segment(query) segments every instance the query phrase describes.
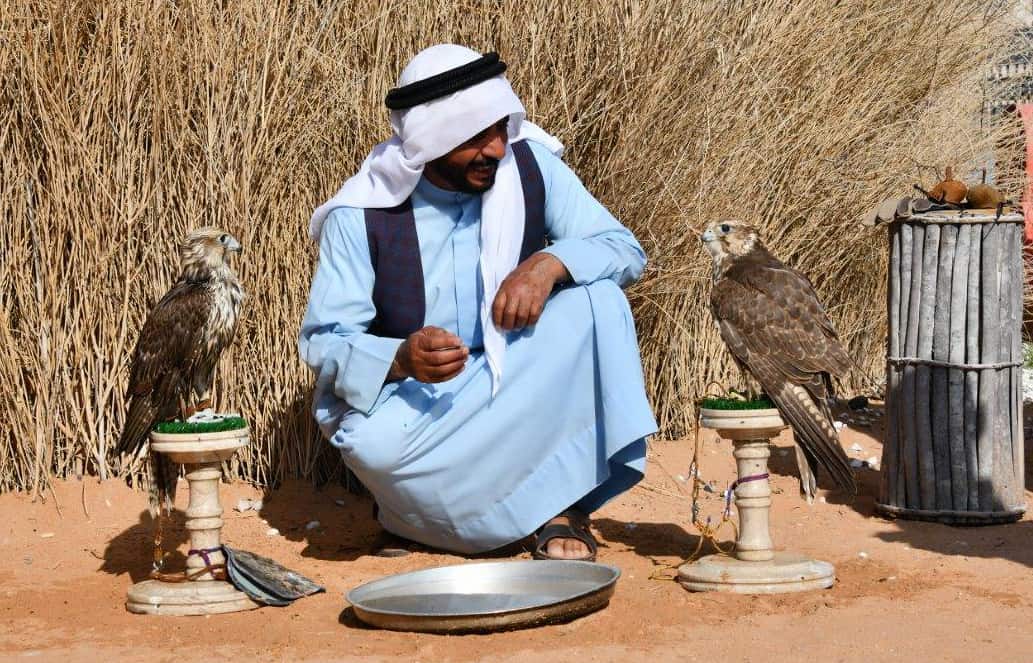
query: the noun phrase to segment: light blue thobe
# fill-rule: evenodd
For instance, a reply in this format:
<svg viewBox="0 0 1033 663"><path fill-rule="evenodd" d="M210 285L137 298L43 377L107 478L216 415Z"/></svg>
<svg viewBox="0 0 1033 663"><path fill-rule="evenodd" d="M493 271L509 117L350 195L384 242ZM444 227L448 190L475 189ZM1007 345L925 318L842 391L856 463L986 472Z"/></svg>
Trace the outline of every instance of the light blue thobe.
<svg viewBox="0 0 1033 663"><path fill-rule="evenodd" d="M574 505L589 513L642 479L645 463L645 437L657 430L646 396L632 314L621 288L640 277L646 258L636 239L588 192L567 165L541 146L531 143L546 189L546 232L553 243L545 249L564 263L574 282L552 294L536 326L509 334L501 387L493 399L490 373L483 352L479 314L482 291L479 271L480 195L445 191L422 178L412 197L424 275L427 324L455 332L472 351L462 373L445 383L427 384L411 379L384 384L400 340L366 334L376 312L371 297L374 279L362 210L344 207L332 212L323 229L318 263L299 340L301 357L318 374L312 409L322 431L377 500L381 524L390 532L433 546L462 553L484 552L523 538L564 509Z"/></svg>

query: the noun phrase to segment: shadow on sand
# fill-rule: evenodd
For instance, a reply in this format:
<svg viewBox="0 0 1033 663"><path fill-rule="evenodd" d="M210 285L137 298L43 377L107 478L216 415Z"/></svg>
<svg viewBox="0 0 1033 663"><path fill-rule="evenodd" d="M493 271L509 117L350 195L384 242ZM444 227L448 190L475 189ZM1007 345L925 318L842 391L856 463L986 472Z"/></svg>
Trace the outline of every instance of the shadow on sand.
<svg viewBox="0 0 1033 663"><path fill-rule="evenodd" d="M125 530L110 540L105 550L102 564L99 570L115 575L128 574L134 583L147 579L152 567L154 537L157 527L148 510L143 510L140 515L138 523ZM165 569L181 569L185 567L185 557L180 549L188 541L188 535L184 526L185 520L184 514L177 510L164 522L162 547L166 554L165 561Z"/></svg>
<svg viewBox="0 0 1033 663"><path fill-rule="evenodd" d="M666 557L682 558L689 552L695 550L699 542L699 536L690 533L682 526L670 523L656 523L640 522L631 527L628 523L607 518L597 518L592 523L606 541L600 543L600 548L617 544L625 546L636 554L647 558Z"/></svg>
<svg viewBox="0 0 1033 663"><path fill-rule="evenodd" d="M998 558L1033 567L1033 522L1024 519L1012 524L974 526L958 526L912 520L886 518L875 510L875 505L880 493L881 471L868 468L862 468L857 471L859 493L854 499L840 499L843 495L829 494L829 502L845 504L865 517L884 519L895 527L894 531L878 533L877 537L885 542L906 544L914 548L946 555L986 558ZM1030 489L1033 482L1031 475L1033 456L1030 449L1030 430L1026 429L1025 447L1026 489ZM884 427L876 426L868 433L881 444L884 440Z"/></svg>

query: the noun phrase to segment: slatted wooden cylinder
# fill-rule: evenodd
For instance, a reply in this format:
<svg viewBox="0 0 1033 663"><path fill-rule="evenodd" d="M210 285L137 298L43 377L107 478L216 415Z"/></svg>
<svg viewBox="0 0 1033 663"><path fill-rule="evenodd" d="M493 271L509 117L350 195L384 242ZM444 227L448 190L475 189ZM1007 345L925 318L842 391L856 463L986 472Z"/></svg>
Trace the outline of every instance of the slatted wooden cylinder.
<svg viewBox="0 0 1033 663"><path fill-rule="evenodd" d="M936 521L951 524L991 524L1018 520L1025 510L1022 399L1022 354L1021 331L1023 295L1022 216L975 212L935 212L896 221L889 225L889 244L886 430L878 511L892 517Z"/></svg>

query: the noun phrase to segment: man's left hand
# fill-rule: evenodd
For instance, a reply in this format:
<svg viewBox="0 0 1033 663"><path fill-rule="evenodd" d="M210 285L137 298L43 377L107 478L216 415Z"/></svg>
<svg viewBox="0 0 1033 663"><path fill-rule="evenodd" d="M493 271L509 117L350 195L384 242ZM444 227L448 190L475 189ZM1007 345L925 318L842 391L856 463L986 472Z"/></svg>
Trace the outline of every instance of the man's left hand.
<svg viewBox="0 0 1033 663"><path fill-rule="evenodd" d="M556 284L568 280L570 275L563 263L552 254L540 252L534 254L517 266L506 278L500 286L493 304L492 315L494 323L503 330L517 330L536 324L544 308L545 303Z"/></svg>

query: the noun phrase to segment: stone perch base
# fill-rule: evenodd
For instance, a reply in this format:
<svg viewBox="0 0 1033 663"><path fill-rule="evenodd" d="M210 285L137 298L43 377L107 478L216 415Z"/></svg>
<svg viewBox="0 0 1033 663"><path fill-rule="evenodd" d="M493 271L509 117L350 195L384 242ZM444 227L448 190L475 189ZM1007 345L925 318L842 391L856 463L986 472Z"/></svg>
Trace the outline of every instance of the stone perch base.
<svg viewBox="0 0 1033 663"><path fill-rule="evenodd" d="M748 410L720 410L702 409L702 425L716 430L721 437L732 440L740 483L735 490L735 503L739 515L740 527L734 557L714 554L679 567L678 582L689 591L716 591L747 594L769 594L794 592L832 587L835 579L834 567L826 562L812 560L799 554L774 551L769 531L769 516L771 492L768 476L769 441L785 427L776 409Z"/></svg>
<svg viewBox="0 0 1033 663"><path fill-rule="evenodd" d="M228 459L248 442L248 428L212 433L173 434L151 433L151 452L164 454L173 462L186 465L186 477L189 487L189 504L186 513L186 527L190 534L190 549L195 550L211 550L221 547L222 512L219 497L219 483L221 476L221 462ZM135 584L128 591L126 606L129 612L141 614L172 615L206 615L254 609L260 606L228 582L215 579L211 573L202 573L192 580L181 582L168 582L152 579ZM189 555L186 564L188 574L205 568L205 561L199 555ZM226 563L222 551L209 553L208 557L213 565Z"/></svg>

